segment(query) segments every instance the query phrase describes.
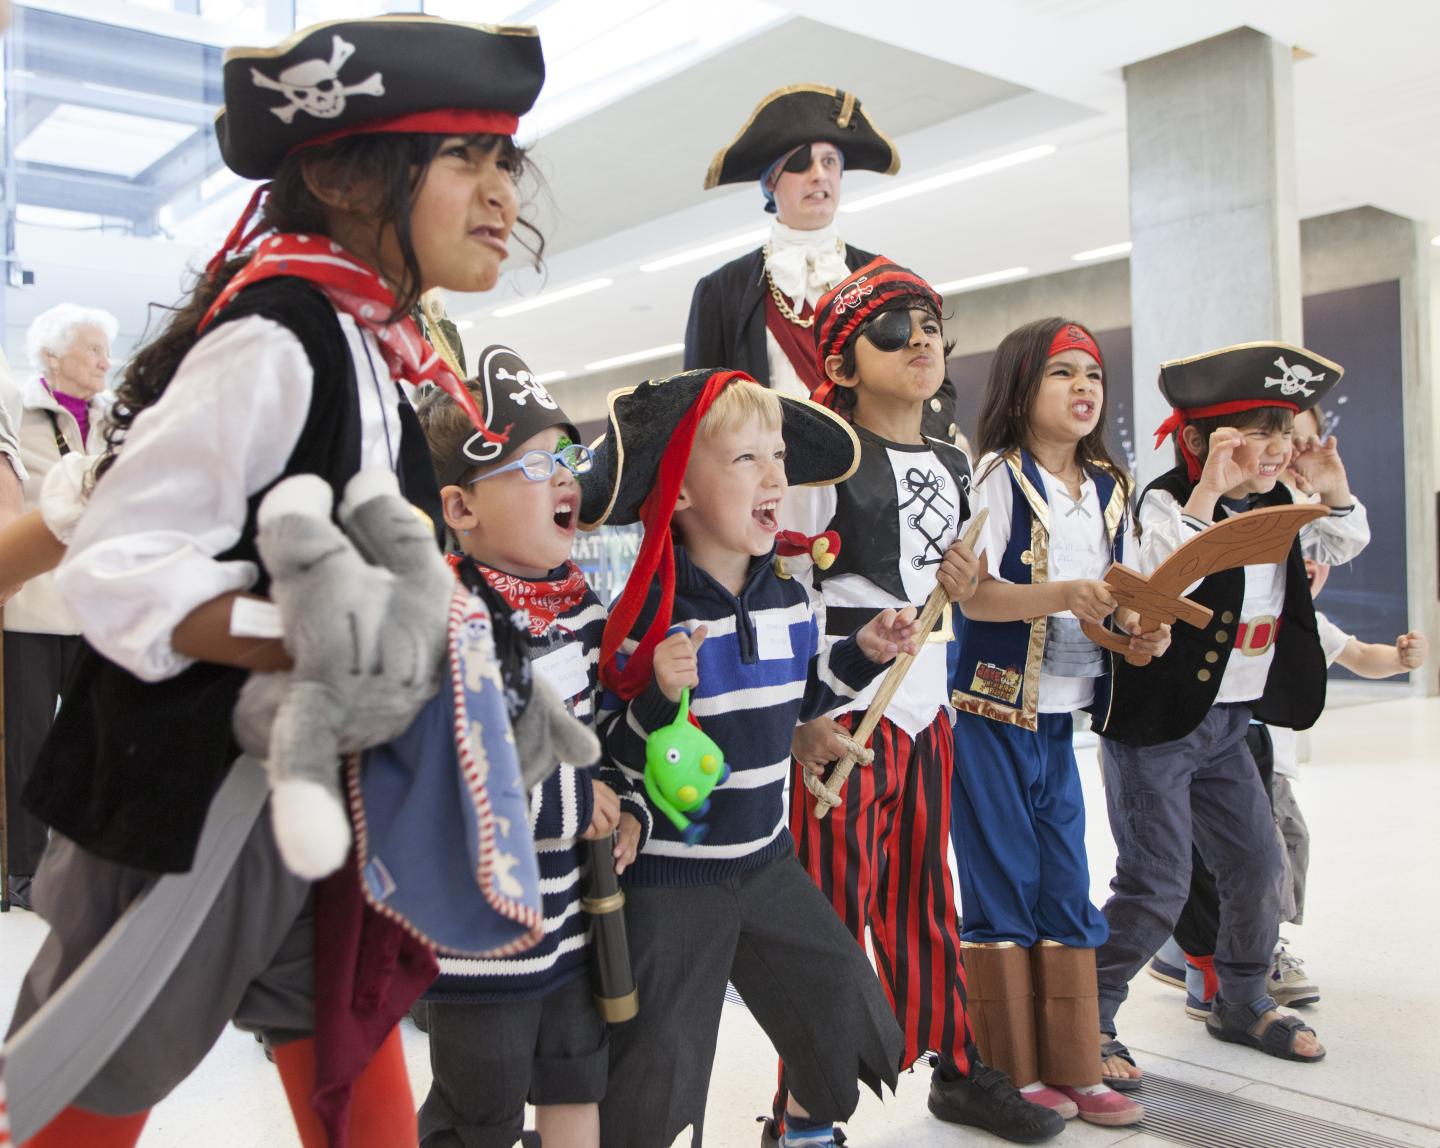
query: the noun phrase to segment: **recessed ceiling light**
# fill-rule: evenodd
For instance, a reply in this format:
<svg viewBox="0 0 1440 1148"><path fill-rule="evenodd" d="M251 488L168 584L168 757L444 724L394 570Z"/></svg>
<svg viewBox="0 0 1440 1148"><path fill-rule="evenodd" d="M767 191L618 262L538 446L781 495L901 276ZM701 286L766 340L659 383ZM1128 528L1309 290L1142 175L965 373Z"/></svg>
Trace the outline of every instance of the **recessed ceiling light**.
<svg viewBox="0 0 1440 1148"><path fill-rule="evenodd" d="M932 285L934 291L942 295L950 294L996 282L1026 276L1030 270L1026 267L1015 267L977 275Z"/></svg>
<svg viewBox="0 0 1440 1148"><path fill-rule="evenodd" d="M686 250L642 264L640 270L646 273L658 272L696 260L763 241L769 234L768 229L761 229Z"/></svg>
<svg viewBox="0 0 1440 1148"><path fill-rule="evenodd" d="M1440 235L1437 235L1432 238L1431 243L1433 246L1440 247Z"/></svg>
<svg viewBox="0 0 1440 1148"><path fill-rule="evenodd" d="M136 177L197 132L197 127L190 124L62 103L34 127L15 149L15 157L23 161L121 176L128 179Z"/></svg>
<svg viewBox="0 0 1440 1148"><path fill-rule="evenodd" d="M539 384L544 384L567 378L568 372L564 370L556 370L533 376L533 381Z"/></svg>
<svg viewBox="0 0 1440 1148"><path fill-rule="evenodd" d="M544 307L609 287L615 282L609 278L597 278L544 294L496 309L492 314L496 318L504 318Z"/></svg>
<svg viewBox="0 0 1440 1148"><path fill-rule="evenodd" d="M1045 157L1055 153L1059 149L1054 145L1045 144L1032 147L992 159L983 161L934 176L910 182L840 205L839 212L855 213L911 197Z"/></svg>
<svg viewBox="0 0 1440 1148"><path fill-rule="evenodd" d="M475 323L471 320L457 320L453 322L456 330L462 332L473 328Z"/></svg>
<svg viewBox="0 0 1440 1148"><path fill-rule="evenodd" d="M648 361L683 352L684 343L673 343L587 363L584 368L588 372L599 371L621 366Z"/></svg>
<svg viewBox="0 0 1440 1148"><path fill-rule="evenodd" d="M1124 242L1082 251L1071 256L1072 261L1087 261L1101 259L1128 254L1132 248L1132 242Z"/></svg>

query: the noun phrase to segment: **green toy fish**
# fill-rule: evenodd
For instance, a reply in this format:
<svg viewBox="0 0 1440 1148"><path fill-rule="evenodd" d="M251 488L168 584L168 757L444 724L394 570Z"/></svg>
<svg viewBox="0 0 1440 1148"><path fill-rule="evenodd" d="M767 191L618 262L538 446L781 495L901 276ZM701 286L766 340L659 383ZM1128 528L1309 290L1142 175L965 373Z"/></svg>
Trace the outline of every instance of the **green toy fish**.
<svg viewBox="0 0 1440 1148"><path fill-rule="evenodd" d="M689 721L689 688L681 692L678 714L674 721L652 732L647 739L644 786L651 801L681 833L688 844L696 844L704 838L709 827L685 817L688 812L702 818L709 809L709 796L716 786L724 782L731 772L717 743Z"/></svg>

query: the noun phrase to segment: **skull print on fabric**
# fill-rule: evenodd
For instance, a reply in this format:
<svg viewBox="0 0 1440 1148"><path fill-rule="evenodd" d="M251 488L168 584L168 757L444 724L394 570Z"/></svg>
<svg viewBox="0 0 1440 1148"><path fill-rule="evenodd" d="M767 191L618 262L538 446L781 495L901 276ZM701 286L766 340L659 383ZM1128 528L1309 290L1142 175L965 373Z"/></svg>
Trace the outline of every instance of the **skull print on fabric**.
<svg viewBox="0 0 1440 1148"><path fill-rule="evenodd" d="M1324 380L1325 376L1323 372L1315 373L1307 366L1299 362L1290 366L1282 355L1275 360L1275 365L1282 373L1281 378L1266 378L1265 388L1278 387L1282 396L1289 397L1298 393L1308 397L1314 395L1315 385Z"/></svg>
<svg viewBox="0 0 1440 1148"><path fill-rule="evenodd" d="M287 126L300 111L320 119L333 119L343 114L348 97L358 95L381 96L385 94L382 73L376 72L357 84L345 85L340 76L340 69L355 51L354 46L335 34L332 41L332 53L329 60L313 59L287 68L273 79L265 75L257 68L250 69L255 86L281 93L291 102L287 105L270 109Z"/></svg>

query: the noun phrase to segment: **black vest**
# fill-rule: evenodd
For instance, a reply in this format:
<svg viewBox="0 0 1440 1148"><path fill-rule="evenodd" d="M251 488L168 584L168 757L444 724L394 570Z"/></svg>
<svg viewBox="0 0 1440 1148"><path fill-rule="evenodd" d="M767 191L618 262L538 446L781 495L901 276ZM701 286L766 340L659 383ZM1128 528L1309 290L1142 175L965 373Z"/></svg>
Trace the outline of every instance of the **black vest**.
<svg viewBox="0 0 1440 1148"><path fill-rule="evenodd" d="M898 599L908 597L900 573L899 493L886 442L861 426L853 427L861 446L856 472L836 486L836 511L825 529L837 531L841 539L840 553L829 569L814 568L816 584L843 574L859 574ZM971 466L965 452L945 441L927 438L923 447L933 451L955 483L959 501L953 512L957 527L968 519Z"/></svg>
<svg viewBox="0 0 1440 1148"><path fill-rule="evenodd" d="M239 750L231 731L231 712L248 670L200 662L166 681L144 682L85 644L64 692L62 705L23 798L25 806L56 830L94 854L127 865L162 872L188 871L209 804ZM360 420L354 364L333 307L319 291L299 279L281 278L261 282L240 292L216 322L225 323L253 314L268 318L294 332L314 369L312 398L303 431L279 481L300 473L318 474L331 484L337 506L360 461ZM402 400L399 480L407 499L442 523L438 492L422 430L408 402ZM256 514L267 487L249 498L245 525L238 542L218 559L255 561L261 570L254 592L264 595L269 583L255 547Z"/></svg>
<svg viewBox="0 0 1440 1148"><path fill-rule="evenodd" d="M1149 746L1185 737L1197 727L1215 701L1228 660L1233 653L1245 586L1244 568L1234 568L1208 576L1189 597L1215 611L1210 623L1203 631L1179 621L1172 626L1172 647L1145 667L1133 667L1121 657L1114 658L1113 690L1108 715L1096 714L1095 732L1129 746ZM1286 560L1283 613L1274 645L1274 654L1263 695L1249 704L1256 720L1293 729L1309 729L1324 710L1327 668L1318 634L1313 603L1298 536ZM1195 487L1178 465L1148 486L1140 501L1152 490L1167 492L1183 505ZM1257 498L1256 506L1288 505L1293 501L1288 487L1278 482L1272 491Z"/></svg>

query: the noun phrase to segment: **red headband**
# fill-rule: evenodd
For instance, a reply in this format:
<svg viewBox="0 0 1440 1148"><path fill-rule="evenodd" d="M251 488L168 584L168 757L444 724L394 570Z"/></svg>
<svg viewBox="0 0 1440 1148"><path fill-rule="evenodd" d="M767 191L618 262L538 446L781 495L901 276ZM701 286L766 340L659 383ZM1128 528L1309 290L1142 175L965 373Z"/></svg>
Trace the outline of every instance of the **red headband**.
<svg viewBox="0 0 1440 1148"><path fill-rule="evenodd" d="M671 622L675 584L675 564L671 522L700 422L725 387L736 381L759 385L740 371L715 371L677 425L658 464L654 486L640 510L644 531L641 546L622 593L612 606L602 638L599 672L603 685L624 699L634 698L644 690L651 679L654 648L665 636ZM660 597L656 613L623 669L615 669L614 658L638 619L658 570Z"/></svg>
<svg viewBox="0 0 1440 1148"><path fill-rule="evenodd" d="M1197 408L1174 409L1169 417L1157 428L1155 446L1157 450L1168 437L1174 436L1186 463L1189 481L1199 481L1203 468L1201 462L1184 442L1183 427L1193 420L1213 417L1266 407L1288 409L1295 413L1299 411L1298 404L1270 399L1249 399L1245 400L1234 400Z"/></svg>
<svg viewBox="0 0 1440 1148"><path fill-rule="evenodd" d="M1103 366L1103 359L1098 346L1091 335L1085 329L1074 323L1066 323L1057 332L1053 339L1047 354L1047 359L1052 358L1069 350L1080 350L1088 353Z"/></svg>

